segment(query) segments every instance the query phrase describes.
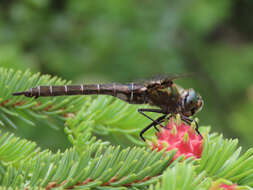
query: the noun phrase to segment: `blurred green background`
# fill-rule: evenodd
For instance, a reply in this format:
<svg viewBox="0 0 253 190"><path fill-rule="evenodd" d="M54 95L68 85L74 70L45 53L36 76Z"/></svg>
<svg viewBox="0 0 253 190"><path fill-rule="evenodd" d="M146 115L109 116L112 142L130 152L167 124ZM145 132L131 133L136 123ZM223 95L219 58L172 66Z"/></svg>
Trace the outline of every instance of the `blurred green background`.
<svg viewBox="0 0 253 190"><path fill-rule="evenodd" d="M234 0L230 1L212 0L196 0L140 1L128 0L124 1L114 0L101 1L97 0L90 1L76 0L69 1L65 0L30 0L12 1L0 1L0 66L10 68L25 70L29 68L34 72L40 72L59 76L65 79L71 80L75 83L94 82L108 82L112 81L123 82L133 81L159 74L174 73L194 73L194 77L182 79L176 82L186 88L193 87L201 94L205 102L204 109L196 115L200 120L200 125L212 125L212 131L222 132L225 137L239 138L240 144L246 148L253 145L253 46L253 0ZM62 133L43 128L28 130L24 127L22 131L31 139L41 139L42 145L53 144L57 147L65 147L66 139Z"/></svg>

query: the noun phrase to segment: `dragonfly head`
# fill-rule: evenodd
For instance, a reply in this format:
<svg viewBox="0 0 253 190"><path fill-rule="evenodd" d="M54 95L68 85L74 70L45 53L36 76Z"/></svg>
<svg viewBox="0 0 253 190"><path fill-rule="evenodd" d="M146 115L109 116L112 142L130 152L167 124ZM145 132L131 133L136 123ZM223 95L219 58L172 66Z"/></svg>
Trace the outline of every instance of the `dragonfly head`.
<svg viewBox="0 0 253 190"><path fill-rule="evenodd" d="M191 88L192 89L184 90L184 92L182 94L182 101L181 103L182 107L182 111L183 115L188 116L188 117L194 115L194 114L202 109L204 103L201 96L195 92L195 90Z"/></svg>

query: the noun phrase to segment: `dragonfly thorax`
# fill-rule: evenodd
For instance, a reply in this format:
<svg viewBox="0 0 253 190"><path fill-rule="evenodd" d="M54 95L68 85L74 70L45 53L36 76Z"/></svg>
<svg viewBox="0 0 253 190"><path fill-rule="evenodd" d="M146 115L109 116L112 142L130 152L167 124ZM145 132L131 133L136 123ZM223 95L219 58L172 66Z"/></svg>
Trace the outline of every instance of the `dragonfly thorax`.
<svg viewBox="0 0 253 190"><path fill-rule="evenodd" d="M182 94L182 101L181 103L182 107L182 111L183 115L187 116L191 116L202 109L204 103L203 102L202 97L198 94L196 93L194 89L187 89L189 90L184 90L184 92Z"/></svg>

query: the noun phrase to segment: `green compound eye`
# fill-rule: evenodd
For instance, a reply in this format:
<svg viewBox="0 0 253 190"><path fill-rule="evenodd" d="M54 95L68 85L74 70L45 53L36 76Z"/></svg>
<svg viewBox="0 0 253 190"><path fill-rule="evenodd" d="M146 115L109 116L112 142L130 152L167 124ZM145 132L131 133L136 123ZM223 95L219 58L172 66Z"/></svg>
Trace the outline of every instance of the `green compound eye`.
<svg viewBox="0 0 253 190"><path fill-rule="evenodd" d="M183 103L184 111L185 115L191 116L189 115L194 115L196 112L201 110L203 106L203 101L200 95L196 93L193 89L189 89L185 95L184 98Z"/></svg>
<svg viewBox="0 0 253 190"><path fill-rule="evenodd" d="M190 89L188 95L187 99L186 100L186 104L194 105L198 102L199 98L198 94L192 89Z"/></svg>

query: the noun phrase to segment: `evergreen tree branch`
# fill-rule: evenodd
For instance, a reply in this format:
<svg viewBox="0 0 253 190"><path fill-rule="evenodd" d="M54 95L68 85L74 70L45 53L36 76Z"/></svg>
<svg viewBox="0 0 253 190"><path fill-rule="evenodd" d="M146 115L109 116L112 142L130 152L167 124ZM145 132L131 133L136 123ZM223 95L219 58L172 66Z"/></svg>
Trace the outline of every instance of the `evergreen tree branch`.
<svg viewBox="0 0 253 190"><path fill-rule="evenodd" d="M175 153L175 150L165 154L165 150L160 152L153 151L143 148L129 148L120 150L120 147L108 146L104 143L91 141L86 142L85 148L82 149L82 152L78 152L73 148L67 150L63 153L59 152L55 153L55 154L47 150L43 151L39 151L39 149L35 149L34 143L14 137L13 135L6 134L2 139L0 147L0 152L5 156L1 159L4 164L4 170L1 181L2 187L24 188L28 189L33 188L43 188L50 189L54 187L71 188L75 187L79 188L112 187L134 187L137 183L139 187L144 187L148 185L144 181L151 179L155 176L159 175L170 163ZM22 152L28 152L22 156ZM176 161L176 162L180 161L182 157Z"/></svg>
<svg viewBox="0 0 253 190"><path fill-rule="evenodd" d="M223 139L222 135L218 136L211 135L205 139L204 150L202 154L202 157L198 166L196 169L197 172L206 171L207 175L215 179L223 178L231 181L239 185L245 185L252 186L253 176L251 173L253 170L253 149L249 149L247 152L240 156L241 147L237 148L238 141L236 138L235 140L229 139Z"/></svg>
<svg viewBox="0 0 253 190"><path fill-rule="evenodd" d="M23 73L20 71L16 71L9 69L0 68L0 83L1 87L0 98L0 125L6 124L13 127L13 128L17 128L16 124L15 119L19 119L28 125L35 126L34 121L44 119L44 122L51 126L54 125L48 121L48 117L55 118L65 120L69 117L69 113L75 113L84 103L87 97L83 96L58 97L40 98L36 99L32 98L27 98L23 96L12 96L13 92L21 91L29 89L29 88L41 85L63 85L71 83L56 77L52 77L49 75L32 74L28 71Z"/></svg>
<svg viewBox="0 0 253 190"><path fill-rule="evenodd" d="M192 164L187 164L184 162L178 164L174 167L173 168L169 168L163 173L161 181L160 180L157 184L149 186L149 190L168 190L166 189L175 190L179 189L196 190L208 189L211 185L212 180L209 178L205 178L205 172L203 172L197 175Z"/></svg>
<svg viewBox="0 0 253 190"><path fill-rule="evenodd" d="M73 132L76 131L78 135L80 130L81 132L84 125L85 125L90 127L93 134L94 134L105 139L107 139L114 143L121 144L122 146L133 145L142 146L146 144L140 139L139 135L140 131L150 123L150 121L138 113L137 111L140 105L130 105L127 103L110 96L99 96L95 99L90 101L89 105L82 108L82 112L79 112L77 118L80 120L74 122L78 122L83 124L81 125L73 125L76 129L72 128ZM149 115L153 117L158 115L154 113ZM67 120L67 127L69 122ZM150 135L148 132L146 135Z"/></svg>

